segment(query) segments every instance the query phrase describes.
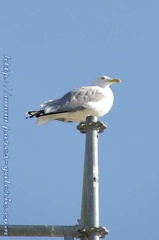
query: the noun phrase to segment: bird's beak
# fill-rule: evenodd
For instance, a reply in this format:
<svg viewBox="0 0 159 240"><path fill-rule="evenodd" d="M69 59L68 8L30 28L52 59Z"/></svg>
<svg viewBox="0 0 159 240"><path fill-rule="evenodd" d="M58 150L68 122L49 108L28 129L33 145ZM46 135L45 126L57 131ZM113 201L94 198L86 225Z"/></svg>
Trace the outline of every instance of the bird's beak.
<svg viewBox="0 0 159 240"><path fill-rule="evenodd" d="M117 78L109 80L110 83L120 83L122 81L120 79Z"/></svg>

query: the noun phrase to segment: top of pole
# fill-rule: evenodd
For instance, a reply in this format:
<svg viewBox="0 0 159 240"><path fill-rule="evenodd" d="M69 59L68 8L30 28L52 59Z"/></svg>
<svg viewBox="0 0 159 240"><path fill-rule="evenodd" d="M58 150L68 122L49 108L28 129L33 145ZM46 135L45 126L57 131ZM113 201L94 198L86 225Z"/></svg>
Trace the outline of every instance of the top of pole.
<svg viewBox="0 0 159 240"><path fill-rule="evenodd" d="M99 132L97 133L101 133L108 127L104 124L105 123L101 121L97 121L97 117L93 116L87 116L86 119L86 121L80 122L78 126L77 127L78 130L82 133L86 133L87 130L91 128L95 129Z"/></svg>

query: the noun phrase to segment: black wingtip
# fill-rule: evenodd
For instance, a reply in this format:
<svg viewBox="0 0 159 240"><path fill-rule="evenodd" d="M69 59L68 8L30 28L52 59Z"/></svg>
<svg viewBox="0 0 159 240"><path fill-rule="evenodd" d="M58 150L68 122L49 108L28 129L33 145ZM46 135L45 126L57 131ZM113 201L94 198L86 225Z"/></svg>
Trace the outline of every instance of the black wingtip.
<svg viewBox="0 0 159 240"><path fill-rule="evenodd" d="M32 115L30 116L25 117L25 119L31 118L35 117Z"/></svg>
<svg viewBox="0 0 159 240"><path fill-rule="evenodd" d="M43 110L40 110L36 111L30 111L26 112L26 114L30 115L25 118L26 119L36 117L38 118L39 117L43 115L44 113L44 111Z"/></svg>

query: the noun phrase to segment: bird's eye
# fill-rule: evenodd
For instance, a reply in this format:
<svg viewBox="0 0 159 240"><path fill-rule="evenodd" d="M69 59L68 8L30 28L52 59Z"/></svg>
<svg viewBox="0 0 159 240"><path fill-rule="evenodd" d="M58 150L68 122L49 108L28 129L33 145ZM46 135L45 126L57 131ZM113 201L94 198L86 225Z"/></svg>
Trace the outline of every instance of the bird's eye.
<svg viewBox="0 0 159 240"><path fill-rule="evenodd" d="M103 77L102 75L101 79L105 79L104 75Z"/></svg>

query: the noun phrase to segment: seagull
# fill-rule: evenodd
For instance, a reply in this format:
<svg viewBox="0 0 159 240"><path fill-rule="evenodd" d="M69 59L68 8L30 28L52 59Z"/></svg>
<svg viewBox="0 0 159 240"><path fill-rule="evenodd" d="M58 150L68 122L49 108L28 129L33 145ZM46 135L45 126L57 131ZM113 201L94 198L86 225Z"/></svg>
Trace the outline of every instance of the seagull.
<svg viewBox="0 0 159 240"><path fill-rule="evenodd" d="M93 81L92 86L84 86L68 92L62 97L58 99L45 101L41 106L40 110L34 111L29 111L25 114L29 115L25 118L30 118L37 117L37 125L41 125L45 123L49 122L53 120L57 120L65 122L78 122L85 121L87 116L92 116L101 117L109 112L113 104L114 100L114 96L112 90L110 89L110 85L121 82L121 80L117 78L113 79L107 76L102 76Z"/></svg>

